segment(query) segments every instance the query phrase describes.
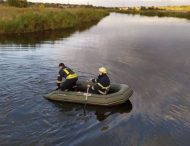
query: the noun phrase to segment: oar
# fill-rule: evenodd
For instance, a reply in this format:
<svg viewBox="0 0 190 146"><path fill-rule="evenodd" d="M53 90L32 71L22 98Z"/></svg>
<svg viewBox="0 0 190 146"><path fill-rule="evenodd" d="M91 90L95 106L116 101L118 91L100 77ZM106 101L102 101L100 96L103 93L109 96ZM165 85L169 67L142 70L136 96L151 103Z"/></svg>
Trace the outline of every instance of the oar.
<svg viewBox="0 0 190 146"><path fill-rule="evenodd" d="M88 96L89 88L91 87L87 86L87 91L85 101L84 110L84 114L86 117L86 107Z"/></svg>

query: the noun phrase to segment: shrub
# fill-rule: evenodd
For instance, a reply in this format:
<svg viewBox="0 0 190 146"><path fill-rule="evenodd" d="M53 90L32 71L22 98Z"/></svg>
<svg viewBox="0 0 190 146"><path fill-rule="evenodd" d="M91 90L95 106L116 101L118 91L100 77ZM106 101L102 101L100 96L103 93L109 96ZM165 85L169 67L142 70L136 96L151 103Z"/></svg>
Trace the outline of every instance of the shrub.
<svg viewBox="0 0 190 146"><path fill-rule="evenodd" d="M10 6L21 7L27 7L27 4L28 6L27 0L7 0L7 4Z"/></svg>

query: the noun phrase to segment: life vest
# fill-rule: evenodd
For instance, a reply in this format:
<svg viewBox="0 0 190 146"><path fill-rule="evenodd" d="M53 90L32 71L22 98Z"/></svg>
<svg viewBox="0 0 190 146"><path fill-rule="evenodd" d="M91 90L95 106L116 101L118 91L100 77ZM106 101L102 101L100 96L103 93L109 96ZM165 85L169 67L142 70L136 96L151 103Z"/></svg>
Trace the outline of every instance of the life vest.
<svg viewBox="0 0 190 146"><path fill-rule="evenodd" d="M64 68L63 71L65 72L66 78L67 79L73 79L78 77L79 76L75 73L69 68Z"/></svg>

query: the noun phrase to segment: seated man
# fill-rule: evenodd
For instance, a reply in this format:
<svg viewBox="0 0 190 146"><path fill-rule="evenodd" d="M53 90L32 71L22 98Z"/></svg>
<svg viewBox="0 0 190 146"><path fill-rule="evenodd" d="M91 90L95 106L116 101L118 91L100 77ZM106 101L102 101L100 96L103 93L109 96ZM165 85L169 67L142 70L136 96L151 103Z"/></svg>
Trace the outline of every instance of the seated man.
<svg viewBox="0 0 190 146"><path fill-rule="evenodd" d="M61 91L70 90L75 84L76 86L76 83L78 79L78 75L69 68L64 65L64 63L60 63L59 66L60 70L59 71L59 75L58 75L56 83L57 83L58 88L56 90L62 89L61 90ZM62 78L63 78L67 79L61 84Z"/></svg>
<svg viewBox="0 0 190 146"><path fill-rule="evenodd" d="M94 86L87 86L90 88L89 92L92 93L106 95L108 92L110 88L110 80L108 76L107 75L107 69L105 67L101 67L100 69L99 67L99 75L97 79L92 79L91 81L97 84Z"/></svg>

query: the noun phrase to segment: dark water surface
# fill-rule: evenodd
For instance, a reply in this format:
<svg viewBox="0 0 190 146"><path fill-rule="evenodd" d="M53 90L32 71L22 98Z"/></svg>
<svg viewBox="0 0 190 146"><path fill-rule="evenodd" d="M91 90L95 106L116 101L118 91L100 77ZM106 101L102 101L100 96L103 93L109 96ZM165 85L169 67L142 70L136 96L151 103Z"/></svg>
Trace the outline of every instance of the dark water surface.
<svg viewBox="0 0 190 146"><path fill-rule="evenodd" d="M26 37L16 36L9 39L1 36L0 55L0 145L15 145L50 146L54 145L59 146L71 146L75 145L88 146L106 145L113 146L190 146L190 35L190 22L184 19L132 16L125 14L117 14L113 13L91 28L86 28L80 31L67 33L53 34L44 33L42 38L40 35ZM83 106L78 104L53 103L43 98L44 94L55 88L55 81L58 69L57 66L59 62L63 62L74 69L80 75L82 79L87 79L98 73L97 68L103 65L109 69L109 75L112 82L123 83L127 84L133 88L134 93L129 102L115 108L104 108L91 106L87 106L87 116L83 116Z"/></svg>

